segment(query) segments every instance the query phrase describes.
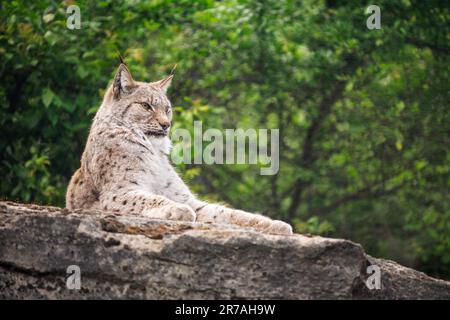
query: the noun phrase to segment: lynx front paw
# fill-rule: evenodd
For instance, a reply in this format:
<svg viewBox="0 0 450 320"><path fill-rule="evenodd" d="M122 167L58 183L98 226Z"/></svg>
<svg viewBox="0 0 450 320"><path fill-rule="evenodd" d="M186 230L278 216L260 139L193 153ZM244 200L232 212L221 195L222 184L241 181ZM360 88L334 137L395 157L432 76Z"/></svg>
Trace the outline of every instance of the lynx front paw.
<svg viewBox="0 0 450 320"><path fill-rule="evenodd" d="M142 213L146 216L157 219L171 220L182 221L188 221L192 222L196 220L196 215L194 211L189 206L181 204L177 204L173 205L169 205L159 208L153 208Z"/></svg>
<svg viewBox="0 0 450 320"><path fill-rule="evenodd" d="M179 205L171 206L167 214L167 219L171 220L188 221L195 221L196 219L196 215L192 208L186 205L181 204Z"/></svg>
<svg viewBox="0 0 450 320"><path fill-rule="evenodd" d="M271 220L270 218L256 214L249 213L239 210L234 210L231 215L232 219L232 223L239 225L252 227L262 232L271 234L288 235L292 235L293 233L292 227L288 224L284 222L277 220Z"/></svg>
<svg viewBox="0 0 450 320"><path fill-rule="evenodd" d="M292 227L288 224L284 222L278 220L274 220L274 222L273 220L265 231L264 229L265 232L270 233L284 235L292 235L293 233Z"/></svg>

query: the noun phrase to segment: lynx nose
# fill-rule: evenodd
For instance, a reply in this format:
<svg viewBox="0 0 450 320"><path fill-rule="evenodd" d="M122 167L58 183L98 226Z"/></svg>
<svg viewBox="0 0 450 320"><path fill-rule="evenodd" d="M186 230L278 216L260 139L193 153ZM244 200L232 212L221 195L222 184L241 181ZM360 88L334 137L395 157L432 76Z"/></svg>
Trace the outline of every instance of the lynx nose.
<svg viewBox="0 0 450 320"><path fill-rule="evenodd" d="M163 131L167 131L170 126L170 124L163 123L165 124L160 124L160 125L163 130Z"/></svg>

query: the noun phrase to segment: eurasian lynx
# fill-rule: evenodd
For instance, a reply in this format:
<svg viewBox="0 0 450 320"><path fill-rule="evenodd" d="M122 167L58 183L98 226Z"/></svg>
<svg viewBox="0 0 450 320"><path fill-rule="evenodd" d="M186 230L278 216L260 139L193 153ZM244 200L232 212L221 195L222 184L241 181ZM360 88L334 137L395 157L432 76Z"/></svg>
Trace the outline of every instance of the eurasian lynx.
<svg viewBox="0 0 450 320"><path fill-rule="evenodd" d="M69 184L66 196L66 205L67 209L88 208L120 212L141 214L152 218L191 221L223 223L255 228L264 232L279 234L292 234L291 226L281 221L276 221L263 216L229 208L220 205L207 203L196 198L171 166L168 155L171 145L168 133L172 118L171 104L166 95L166 91L170 85L173 75L157 82L147 83L134 81L125 64L121 63L112 84L106 92L102 103L94 119L81 161L81 166L74 174Z"/></svg>

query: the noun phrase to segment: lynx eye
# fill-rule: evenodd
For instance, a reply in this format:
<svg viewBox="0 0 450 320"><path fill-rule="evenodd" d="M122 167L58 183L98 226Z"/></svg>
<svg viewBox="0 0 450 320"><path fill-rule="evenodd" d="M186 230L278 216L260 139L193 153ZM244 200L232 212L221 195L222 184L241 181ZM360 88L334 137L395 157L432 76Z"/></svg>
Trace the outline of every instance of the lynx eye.
<svg viewBox="0 0 450 320"><path fill-rule="evenodd" d="M170 106L166 106L165 110L166 114L168 114L172 111L171 110Z"/></svg>
<svg viewBox="0 0 450 320"><path fill-rule="evenodd" d="M153 105L152 107L149 103L144 102L140 104L147 110L154 111Z"/></svg>

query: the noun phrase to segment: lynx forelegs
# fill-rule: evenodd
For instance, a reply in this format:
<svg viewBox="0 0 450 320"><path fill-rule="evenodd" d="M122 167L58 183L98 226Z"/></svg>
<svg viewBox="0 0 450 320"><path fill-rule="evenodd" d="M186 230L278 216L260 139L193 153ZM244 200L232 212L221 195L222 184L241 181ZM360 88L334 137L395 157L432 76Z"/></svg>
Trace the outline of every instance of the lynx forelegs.
<svg viewBox="0 0 450 320"><path fill-rule="evenodd" d="M134 190L133 191L112 193L100 198L101 204L103 210L121 211L127 213L140 213L145 216L152 218L185 221L195 221L196 215L192 208L187 205L175 202L163 196L152 194L146 191Z"/></svg>
<svg viewBox="0 0 450 320"><path fill-rule="evenodd" d="M203 203L205 204L198 207L196 211L198 222L212 222L230 224L246 227L252 227L263 232L277 234L290 235L293 233L292 228L290 225L282 221L274 220L258 214L249 213L241 210L231 209L220 205Z"/></svg>
<svg viewBox="0 0 450 320"><path fill-rule="evenodd" d="M163 205L163 206L155 208L146 209L141 213L145 216L156 219L163 219L182 221L190 221L192 222L196 220L196 215L194 211L189 206L182 204L173 202L173 203Z"/></svg>

